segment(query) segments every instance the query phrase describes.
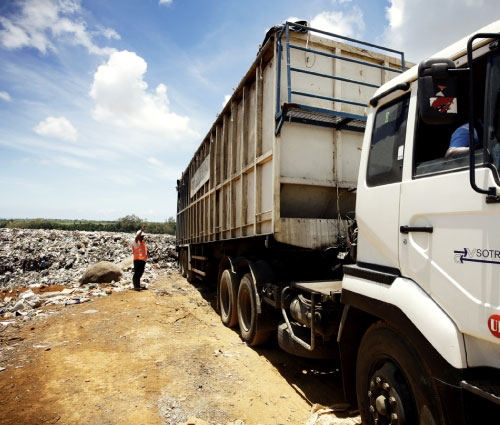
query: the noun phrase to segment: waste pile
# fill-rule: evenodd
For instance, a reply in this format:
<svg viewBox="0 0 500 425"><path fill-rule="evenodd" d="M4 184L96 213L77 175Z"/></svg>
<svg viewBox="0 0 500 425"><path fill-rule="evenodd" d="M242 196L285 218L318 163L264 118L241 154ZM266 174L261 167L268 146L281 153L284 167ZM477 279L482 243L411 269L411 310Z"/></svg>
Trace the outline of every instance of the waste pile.
<svg viewBox="0 0 500 425"><path fill-rule="evenodd" d="M18 316L30 317L36 314L39 307L51 304L69 304L89 301L92 296L108 296L113 292L130 288L133 271L133 259L131 253L131 247L135 234L112 232L99 232L17 229L0 229L0 317L7 318ZM175 250L175 236L146 234L145 241L147 245L149 256L142 282L147 283L153 281L160 271L168 271L177 267L177 254ZM117 264L124 273L118 282L113 281L106 284L90 283L82 285L82 277L88 268L99 262L107 262Z"/></svg>

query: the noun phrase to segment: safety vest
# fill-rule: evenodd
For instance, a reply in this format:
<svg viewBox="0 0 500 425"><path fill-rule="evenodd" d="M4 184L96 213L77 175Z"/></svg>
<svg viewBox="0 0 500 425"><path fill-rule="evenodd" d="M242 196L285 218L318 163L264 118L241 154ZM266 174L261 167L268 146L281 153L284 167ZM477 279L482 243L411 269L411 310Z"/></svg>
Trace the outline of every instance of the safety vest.
<svg viewBox="0 0 500 425"><path fill-rule="evenodd" d="M146 245L144 242L138 241L140 242L134 243L132 244L133 258L135 260L141 260L146 261L147 259L147 250Z"/></svg>

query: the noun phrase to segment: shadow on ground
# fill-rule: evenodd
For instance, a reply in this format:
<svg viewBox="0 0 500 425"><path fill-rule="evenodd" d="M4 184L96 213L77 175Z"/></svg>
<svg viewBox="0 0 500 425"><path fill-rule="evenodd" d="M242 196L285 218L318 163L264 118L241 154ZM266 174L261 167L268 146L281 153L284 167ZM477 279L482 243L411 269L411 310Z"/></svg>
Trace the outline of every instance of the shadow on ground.
<svg viewBox="0 0 500 425"><path fill-rule="evenodd" d="M342 386L342 376L339 361L335 359L318 360L295 356L284 351L279 347L276 335L272 335L270 341L263 346L253 348L258 354L265 357L287 381L293 389L311 405L318 404L330 407L334 406L339 409L345 409L345 416L358 414L354 407L347 405L344 398ZM215 284L205 283L196 281L191 284L211 306L217 312L217 295ZM238 333L238 329L234 328L234 332ZM339 411L338 416L342 415Z"/></svg>

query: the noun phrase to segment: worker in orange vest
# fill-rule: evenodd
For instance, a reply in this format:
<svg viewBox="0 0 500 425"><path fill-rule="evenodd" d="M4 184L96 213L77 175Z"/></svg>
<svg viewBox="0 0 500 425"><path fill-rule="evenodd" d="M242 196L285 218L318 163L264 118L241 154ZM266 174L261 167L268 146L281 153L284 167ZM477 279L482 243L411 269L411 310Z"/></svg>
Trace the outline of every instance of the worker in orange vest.
<svg viewBox="0 0 500 425"><path fill-rule="evenodd" d="M135 291L145 290L148 287L140 285L140 279L143 275L148 254L146 245L144 241L144 232L147 226L142 226L140 230L136 234L135 241L132 245L133 258L134 262L133 286Z"/></svg>

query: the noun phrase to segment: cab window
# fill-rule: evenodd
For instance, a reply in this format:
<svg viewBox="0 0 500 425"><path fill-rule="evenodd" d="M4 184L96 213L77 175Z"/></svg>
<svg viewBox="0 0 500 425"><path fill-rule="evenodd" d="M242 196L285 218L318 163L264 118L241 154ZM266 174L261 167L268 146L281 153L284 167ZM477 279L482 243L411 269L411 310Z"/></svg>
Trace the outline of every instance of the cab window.
<svg viewBox="0 0 500 425"><path fill-rule="evenodd" d="M368 186L378 186L393 183L401 182L404 151L404 145L408 113L409 99L409 94L400 98L396 101L383 106L377 111L375 118L367 169L367 182Z"/></svg>

